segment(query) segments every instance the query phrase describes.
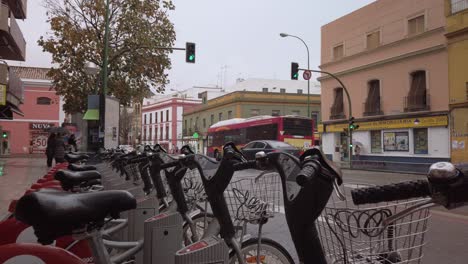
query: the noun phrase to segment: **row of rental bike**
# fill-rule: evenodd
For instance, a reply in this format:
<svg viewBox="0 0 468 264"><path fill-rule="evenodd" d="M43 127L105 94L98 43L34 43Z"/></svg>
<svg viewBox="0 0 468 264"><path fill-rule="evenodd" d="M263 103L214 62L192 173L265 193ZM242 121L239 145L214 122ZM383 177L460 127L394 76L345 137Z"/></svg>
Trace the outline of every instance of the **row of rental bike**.
<svg viewBox="0 0 468 264"><path fill-rule="evenodd" d="M220 160L195 153L187 146L182 147L180 155L169 154L159 145L143 147L137 151L127 153L118 149L103 150L91 155L72 153L66 155L67 162L57 165L28 189L20 199L11 201L8 214L0 222L0 264L32 263L109 264L113 263L162 264L201 264L248 263L365 264L422 263L425 241L431 206L443 206L449 210L465 205L468 201L468 175L447 162L433 163L427 174L427 179L376 186L366 186L343 181L342 172L317 148L306 150L299 158L283 152L257 153L254 160L247 160L233 143L226 143ZM287 225L296 252L288 251L284 239L276 241L263 230L275 216Z"/></svg>

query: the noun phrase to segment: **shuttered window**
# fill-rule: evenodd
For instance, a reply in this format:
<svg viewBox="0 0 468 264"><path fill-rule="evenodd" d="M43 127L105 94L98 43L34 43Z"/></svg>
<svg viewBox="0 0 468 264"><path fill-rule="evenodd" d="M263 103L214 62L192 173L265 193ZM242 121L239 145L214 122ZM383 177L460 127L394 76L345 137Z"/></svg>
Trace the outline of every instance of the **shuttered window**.
<svg viewBox="0 0 468 264"><path fill-rule="evenodd" d="M341 45L335 46L333 49L333 59L336 60L342 58L344 55L344 47L342 43Z"/></svg>
<svg viewBox="0 0 468 264"><path fill-rule="evenodd" d="M423 15L416 17L409 20L408 21L408 35L413 35L421 33L425 31L425 16Z"/></svg>
<svg viewBox="0 0 468 264"><path fill-rule="evenodd" d="M380 31L376 31L367 35L367 49L373 49L378 47L379 45L380 47Z"/></svg>

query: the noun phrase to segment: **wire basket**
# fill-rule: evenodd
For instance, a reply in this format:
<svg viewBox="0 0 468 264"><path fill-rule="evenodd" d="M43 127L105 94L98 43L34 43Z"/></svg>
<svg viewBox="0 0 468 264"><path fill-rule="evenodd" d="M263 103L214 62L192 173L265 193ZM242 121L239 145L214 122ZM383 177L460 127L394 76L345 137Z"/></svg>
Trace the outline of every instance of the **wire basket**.
<svg viewBox="0 0 468 264"><path fill-rule="evenodd" d="M182 181L182 184L188 204L195 205L200 202L203 202L207 200L207 198L203 183L201 177L199 170L197 168L193 169L187 169L186 173Z"/></svg>
<svg viewBox="0 0 468 264"><path fill-rule="evenodd" d="M124 166L124 170L128 177L134 181L132 182L136 185L139 185L141 182L141 176L140 172L139 163L131 163L133 164L128 164Z"/></svg>
<svg viewBox="0 0 468 264"><path fill-rule="evenodd" d="M317 222L318 229L324 251L327 257L328 263L353 264L368 264L421 263L425 241L425 235L428 228L427 223L430 216L429 208L418 211L396 221L385 228L382 227L382 220L422 201L419 199L360 206L356 206L352 201L341 201L335 194L333 194ZM344 189L347 200L351 200L350 190L354 188L369 187L368 185L345 185Z"/></svg>
<svg viewBox="0 0 468 264"><path fill-rule="evenodd" d="M282 193L281 180L277 173L266 173L254 178L245 178L233 181L229 185L224 194L229 210L231 217L236 221L243 221L255 224L257 224L263 219L268 218L281 211Z"/></svg>

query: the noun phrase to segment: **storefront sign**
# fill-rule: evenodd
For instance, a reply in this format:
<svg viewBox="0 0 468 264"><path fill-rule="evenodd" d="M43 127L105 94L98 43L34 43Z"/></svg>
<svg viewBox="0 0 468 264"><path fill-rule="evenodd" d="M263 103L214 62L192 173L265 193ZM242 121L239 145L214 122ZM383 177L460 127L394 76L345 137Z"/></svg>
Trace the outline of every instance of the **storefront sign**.
<svg viewBox="0 0 468 264"><path fill-rule="evenodd" d="M409 151L409 137L408 132L385 132L384 134L383 132L384 142L384 151Z"/></svg>
<svg viewBox="0 0 468 264"><path fill-rule="evenodd" d="M0 105L6 105L6 100L7 94L6 96L7 89L6 85L0 84Z"/></svg>
<svg viewBox="0 0 468 264"><path fill-rule="evenodd" d="M448 120L447 116L443 115L444 116L425 117L398 119L390 120L386 120L367 122L362 122L356 121L356 123L359 127L358 131L373 130L395 129L408 128L418 128L431 127L448 126ZM327 132L343 132L343 129L347 128L349 124L345 123L346 124L338 124L326 125L325 130Z"/></svg>
<svg viewBox="0 0 468 264"><path fill-rule="evenodd" d="M52 123L30 123L30 129L33 130L45 130L54 126L54 124Z"/></svg>

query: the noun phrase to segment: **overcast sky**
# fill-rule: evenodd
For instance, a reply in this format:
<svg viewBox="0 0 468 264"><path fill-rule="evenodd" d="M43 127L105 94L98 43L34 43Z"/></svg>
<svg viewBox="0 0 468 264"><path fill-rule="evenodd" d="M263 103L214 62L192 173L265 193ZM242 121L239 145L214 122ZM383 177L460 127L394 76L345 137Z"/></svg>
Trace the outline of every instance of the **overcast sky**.
<svg viewBox="0 0 468 264"><path fill-rule="evenodd" d="M302 37L310 49L311 68L316 68L320 63L320 30L321 26L374 1L372 0L239 0L232 1L219 0L172 0L177 8L169 14L175 26L177 38L176 47L185 47L185 42L195 42L197 51L196 64L186 64L184 51L174 52L171 56L173 69L169 72L170 82L168 89L182 90L194 86L217 85L232 85L237 78L267 78L290 79L290 63L294 61L305 67L307 62L305 46L297 39L280 37L278 33L283 32ZM27 42L27 60L20 65L51 67L51 57L37 45L37 40L49 30L49 26L46 22L46 10L41 6L42 0L28 0L28 19L19 22Z"/></svg>

